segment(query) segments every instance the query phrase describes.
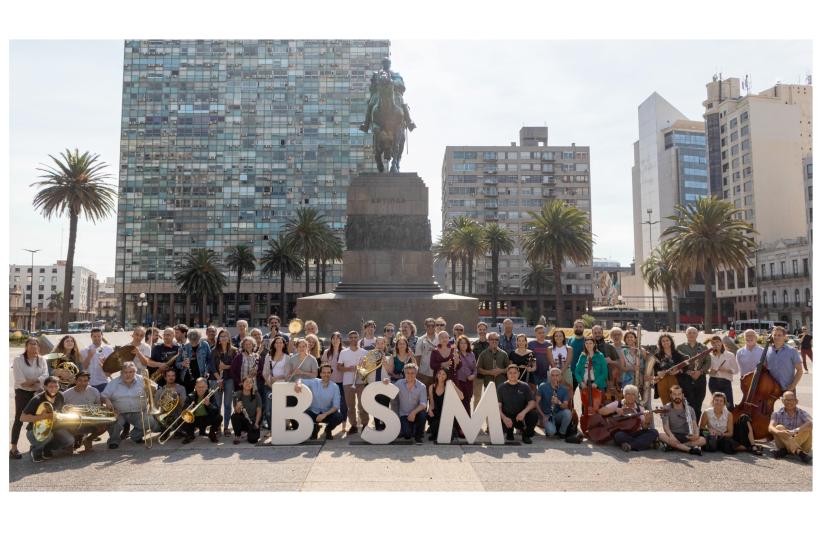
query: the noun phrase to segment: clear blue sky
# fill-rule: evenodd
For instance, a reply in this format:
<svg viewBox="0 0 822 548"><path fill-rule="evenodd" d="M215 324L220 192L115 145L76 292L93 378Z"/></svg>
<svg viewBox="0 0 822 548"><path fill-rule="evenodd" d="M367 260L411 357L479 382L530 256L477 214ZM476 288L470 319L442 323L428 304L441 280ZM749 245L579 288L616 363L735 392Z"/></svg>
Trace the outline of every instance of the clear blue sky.
<svg viewBox="0 0 822 548"><path fill-rule="evenodd" d="M811 41L421 41L393 40L392 47L393 68L402 74L408 88L406 97L419 128L411 136L403 171L418 171L429 187L431 222L435 237L440 231L440 174L445 145L504 145L516 140L520 125L549 125L549 144L590 145L595 256L629 263L632 258L631 166L633 159L632 145L637 137L636 107L655 90L691 119L701 119L706 84L717 71L729 76L751 75L754 92L764 89L777 82L797 83L811 71ZM46 221L31 209L37 165L67 147L97 152L110 166L116 184L119 143L122 59L122 41L12 41L10 45L10 262L27 263L31 257L20 248L42 248L36 262L49 263L65 256L67 236L67 221ZM95 226L81 221L75 263L93 269L101 277L113 275L115 246L115 217Z"/></svg>

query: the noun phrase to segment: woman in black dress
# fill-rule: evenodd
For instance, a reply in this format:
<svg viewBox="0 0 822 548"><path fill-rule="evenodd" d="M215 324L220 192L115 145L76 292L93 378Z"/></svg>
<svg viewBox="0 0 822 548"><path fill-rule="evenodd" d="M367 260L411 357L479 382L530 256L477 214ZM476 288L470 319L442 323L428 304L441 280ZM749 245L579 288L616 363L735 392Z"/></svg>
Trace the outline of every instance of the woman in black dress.
<svg viewBox="0 0 822 548"><path fill-rule="evenodd" d="M536 389L534 383L534 373L536 370L536 360L534 352L527 347L528 341L526 335L519 333L516 337L516 348L509 353L509 358L512 363L518 366L520 371L519 380L528 383L533 393Z"/></svg>

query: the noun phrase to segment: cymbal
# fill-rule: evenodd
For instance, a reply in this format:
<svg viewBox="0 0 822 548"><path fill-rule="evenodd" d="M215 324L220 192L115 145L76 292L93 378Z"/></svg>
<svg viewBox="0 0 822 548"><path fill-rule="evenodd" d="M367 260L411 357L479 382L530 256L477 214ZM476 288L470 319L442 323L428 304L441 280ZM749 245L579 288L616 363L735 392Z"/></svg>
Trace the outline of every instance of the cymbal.
<svg viewBox="0 0 822 548"><path fill-rule="evenodd" d="M106 358L102 365L103 371L108 374L112 374L120 371L124 362L132 360L136 355L136 349L133 345L129 344L118 348L110 355Z"/></svg>

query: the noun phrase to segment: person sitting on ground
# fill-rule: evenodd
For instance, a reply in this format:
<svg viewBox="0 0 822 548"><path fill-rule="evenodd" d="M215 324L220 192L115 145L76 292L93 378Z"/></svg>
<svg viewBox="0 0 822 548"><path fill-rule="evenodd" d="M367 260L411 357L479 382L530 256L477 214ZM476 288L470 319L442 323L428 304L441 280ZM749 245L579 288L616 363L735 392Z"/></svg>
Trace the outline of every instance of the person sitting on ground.
<svg viewBox="0 0 822 548"><path fill-rule="evenodd" d="M709 452L721 451L727 454L735 453L736 444L733 438L733 416L729 411L727 405L727 398L723 392L717 391L712 394L712 406L701 413L699 428L706 440L705 450Z"/></svg>
<svg viewBox="0 0 822 548"><path fill-rule="evenodd" d="M653 446L659 437L658 431L652 427L653 415L642 407L639 401L639 390L636 385L628 384L622 387L623 400L612 402L602 407L598 411L600 415L606 416L615 414L621 416L628 414L644 414L640 429L632 432L620 430L616 431L613 436L614 443L627 452L647 450Z"/></svg>
<svg viewBox="0 0 822 548"><path fill-rule="evenodd" d="M698 456L702 456L702 448L706 443L705 437L700 436L697 425L695 411L688 403L680 386L674 385L669 390L670 402L664 406L665 412L662 419L664 431L659 433L659 439L662 443L660 447L663 451L667 451L671 448Z"/></svg>
<svg viewBox="0 0 822 548"><path fill-rule="evenodd" d="M233 395L233 411L231 415L231 422L234 435L233 445L240 444L243 432L247 433L247 441L251 444L256 444L260 437L260 428L262 416L262 401L260 395L255 389L256 379L249 376L243 379L241 390L235 391Z"/></svg>
<svg viewBox="0 0 822 548"><path fill-rule="evenodd" d="M773 452L774 458L782 458L790 454L796 455L802 462L809 464L812 460L811 452L812 446L812 418L807 412L797 406L798 400L794 392L788 391L782 394L783 408L773 412L769 426L769 431L773 437L776 448Z"/></svg>

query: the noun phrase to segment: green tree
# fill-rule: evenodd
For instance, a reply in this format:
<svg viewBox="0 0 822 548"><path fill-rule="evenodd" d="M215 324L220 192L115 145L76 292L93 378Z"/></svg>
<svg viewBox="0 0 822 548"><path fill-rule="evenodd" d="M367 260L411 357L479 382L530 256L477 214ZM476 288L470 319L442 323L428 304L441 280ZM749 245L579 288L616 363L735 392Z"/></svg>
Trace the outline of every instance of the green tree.
<svg viewBox="0 0 822 548"><path fill-rule="evenodd" d="M104 172L110 166L99 160L99 155L88 152L80 153L76 148L73 152L68 149L61 153L59 158L49 155L54 165L50 166L44 165L37 170L43 173L39 180L30 185L40 188L33 200L34 209L39 210L45 218L60 217L65 213L69 219L69 235L63 295L71 295L74 258L78 223L80 216L93 223L108 217L115 209L116 192L114 186L104 182L112 176ZM63 333L68 332L69 310L71 299L64 299L62 303L60 328Z"/></svg>
<svg viewBox="0 0 822 548"><path fill-rule="evenodd" d="M486 225L483 231L483 240L485 248L491 253L491 309L492 321L495 326L498 322L497 312L498 292L498 280L499 258L500 254L509 254L513 252L514 246L514 238L511 232L496 223L491 223Z"/></svg>
<svg viewBox="0 0 822 548"><path fill-rule="evenodd" d="M285 227L285 234L296 246L304 261L303 271L305 275L305 295L310 293L310 269L309 264L311 259L316 257L327 235L328 227L324 215L314 208L307 207L297 209L296 216L287 221Z"/></svg>
<svg viewBox="0 0 822 548"><path fill-rule="evenodd" d="M433 244L432 248L433 254L436 259L451 265L451 293L456 295L456 268L459 255L456 245L454 231L447 227L443 232L438 240Z"/></svg>
<svg viewBox="0 0 822 548"><path fill-rule="evenodd" d="M49 310L62 310L63 302L63 293L60 291L56 291L50 296L49 301L47 306ZM58 317L60 316L58 313Z"/></svg>
<svg viewBox="0 0 822 548"><path fill-rule="evenodd" d="M544 310L543 291L548 289L551 285L553 281L553 275L551 269L543 263L535 263L533 264L529 262L529 268L524 278L523 283L526 290L534 293L537 297L538 304L536 312L538 316L544 314Z"/></svg>
<svg viewBox="0 0 822 548"><path fill-rule="evenodd" d="M184 255L182 266L175 273L175 281L182 292L201 299L200 315L201 325L206 323L207 319L206 314L207 302L208 298L213 300L218 298L227 282L225 275L220 270L219 256L211 249L194 249Z"/></svg>
<svg viewBox="0 0 822 548"><path fill-rule="evenodd" d="M237 244L227 248L225 263L230 272L236 272L237 276L235 296L235 307L234 318L236 322L239 318L240 290L243 275L248 272L253 272L256 268L256 258L252 249L249 245L241 244Z"/></svg>
<svg viewBox="0 0 822 548"><path fill-rule="evenodd" d="M336 261L342 259L343 253L343 243L340 237L332 231L330 229L323 240L318 252L317 258L321 267L319 279L321 279L321 292L326 293L326 285L327 263L330 261Z"/></svg>
<svg viewBox="0 0 822 548"><path fill-rule="evenodd" d="M466 278L468 283L468 294L473 294L473 274L475 259L477 256L482 254L485 250L482 227L474 220L466 216L461 216L452 220L451 226L454 236L454 243L462 264L462 293L466 295Z"/></svg>
<svg viewBox="0 0 822 548"><path fill-rule="evenodd" d="M673 330L676 325L676 319L673 307L673 293L686 289L691 278L685 275L684 271L678 268L674 258L673 248L670 240L665 240L655 248L651 254L641 265L641 271L643 278L650 288L663 291L665 295L668 313L668 324Z"/></svg>
<svg viewBox="0 0 822 548"><path fill-rule="evenodd" d="M303 272L300 253L296 244L282 233L274 240L270 240L268 249L264 252L260 262L262 269L262 274L266 276L280 275L280 305L279 314L285 323L288 316L286 308L286 290L285 286L286 276L294 279L299 277Z"/></svg>
<svg viewBox="0 0 822 548"><path fill-rule="evenodd" d="M685 206L679 205L675 206L676 214L668 218L675 223L663 232L661 236L670 236L673 262L688 278L693 278L697 272L701 273L705 284L704 311L704 331L710 332L712 324L712 284L717 268L723 267L728 270L742 270L747 268L749 260L756 248L755 240L749 235L755 232L751 224L741 219L742 211L730 203L711 197L703 197L692 205Z"/></svg>
<svg viewBox="0 0 822 548"><path fill-rule="evenodd" d="M532 219L525 224L527 232L523 239L523 249L529 261L535 263L542 262L550 265L554 273L554 285L556 305L557 326L565 326L565 314L561 276L565 261L569 260L576 265L586 264L591 261L593 242L589 219L585 212L560 200L548 201L538 212L528 212Z"/></svg>

